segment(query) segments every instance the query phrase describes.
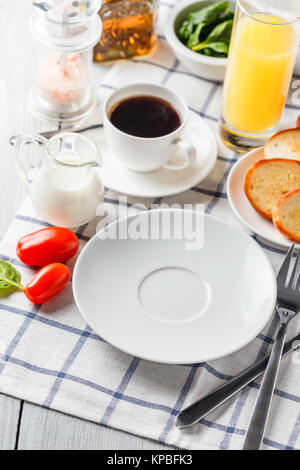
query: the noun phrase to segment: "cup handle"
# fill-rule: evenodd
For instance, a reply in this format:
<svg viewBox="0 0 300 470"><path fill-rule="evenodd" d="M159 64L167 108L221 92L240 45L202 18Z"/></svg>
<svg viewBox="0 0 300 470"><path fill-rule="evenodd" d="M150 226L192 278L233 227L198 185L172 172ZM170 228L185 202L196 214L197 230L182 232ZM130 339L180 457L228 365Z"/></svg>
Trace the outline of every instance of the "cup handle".
<svg viewBox="0 0 300 470"><path fill-rule="evenodd" d="M19 172L27 187L27 189L32 182L32 179L30 178L29 171L31 169L39 168L41 165L33 165L28 159L27 155L24 154L23 150L24 146L28 144L32 144L40 146L46 146L47 142L46 138L40 135L33 136L29 135L25 135L23 136L19 136L16 141L14 145L14 158L16 166Z"/></svg>
<svg viewBox="0 0 300 470"><path fill-rule="evenodd" d="M182 163L178 164L175 162L172 163L172 159L167 162L164 166L164 168L171 170L181 170L186 168L191 165L195 162L197 156L197 152L195 147L187 141L183 139L179 138L178 138L173 141L171 145L177 146L178 147L183 150L186 156L186 160Z"/></svg>

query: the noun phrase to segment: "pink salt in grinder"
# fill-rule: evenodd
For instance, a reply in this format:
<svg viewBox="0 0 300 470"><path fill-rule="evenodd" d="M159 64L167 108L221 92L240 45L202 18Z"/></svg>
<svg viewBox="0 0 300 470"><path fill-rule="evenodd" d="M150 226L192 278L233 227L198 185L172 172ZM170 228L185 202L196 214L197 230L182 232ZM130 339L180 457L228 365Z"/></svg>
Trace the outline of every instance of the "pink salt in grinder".
<svg viewBox="0 0 300 470"><path fill-rule="evenodd" d="M98 42L102 28L100 19L97 13L101 5L101 0L49 0L43 2L33 0L33 15L31 23L31 29L33 36L39 47L38 61L34 81L29 93L29 109L34 116L45 121L73 121L80 120L86 116L95 105L96 100L92 84L91 73L94 45Z"/></svg>

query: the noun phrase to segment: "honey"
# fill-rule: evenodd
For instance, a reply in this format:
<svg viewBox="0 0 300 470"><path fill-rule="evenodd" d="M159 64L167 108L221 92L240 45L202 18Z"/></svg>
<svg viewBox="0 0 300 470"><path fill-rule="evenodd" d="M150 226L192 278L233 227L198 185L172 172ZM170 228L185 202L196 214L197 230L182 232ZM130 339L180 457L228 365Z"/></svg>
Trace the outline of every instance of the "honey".
<svg viewBox="0 0 300 470"><path fill-rule="evenodd" d="M155 27L157 8L157 0L105 0L99 12L102 22L103 29L101 37L94 49L94 61L99 62L112 60L146 54L150 52L156 41Z"/></svg>

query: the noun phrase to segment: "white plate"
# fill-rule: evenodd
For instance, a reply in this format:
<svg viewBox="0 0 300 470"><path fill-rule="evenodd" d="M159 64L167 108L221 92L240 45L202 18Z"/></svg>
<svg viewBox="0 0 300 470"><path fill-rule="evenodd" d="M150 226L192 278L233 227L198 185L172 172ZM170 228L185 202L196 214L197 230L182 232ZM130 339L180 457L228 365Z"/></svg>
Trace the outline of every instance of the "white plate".
<svg viewBox="0 0 300 470"><path fill-rule="evenodd" d="M244 191L244 180L247 170L256 162L264 158L264 154L263 147L252 151L248 153L237 161L237 162L233 167L228 178L227 188L228 200L233 210L237 216L245 225L262 238L276 245L286 247L290 247L293 242L282 235L274 226L271 221L267 220L254 210L247 198Z"/></svg>
<svg viewBox="0 0 300 470"><path fill-rule="evenodd" d="M274 309L276 296L276 284L273 270L263 250L245 233L214 217L196 212L172 209L142 212L112 224L108 228L108 233L112 236L117 228L122 233L132 233L133 224L147 231L151 225L152 230L170 217L171 225L170 239L100 239L99 234L103 237L103 231L91 239L80 255L75 267L73 282L74 297L80 311L87 322L103 339L125 352L155 362L182 364L196 363L225 356L241 348L253 339L264 327L269 320ZM187 251L187 238L177 239L184 219L184 227L189 226L187 220L194 223L198 233L203 229L203 247Z"/></svg>
<svg viewBox="0 0 300 470"><path fill-rule="evenodd" d="M183 137L193 143L197 151L197 158L194 164L183 170L169 170L162 168L152 172L146 173L140 173L132 171L121 165L117 158L109 153L107 148L103 139L103 130L101 131L102 135L102 140L99 145L103 156L104 165L99 171L103 182L106 187L125 194L136 197L164 197L183 192L198 184L206 178L211 171L216 161L217 155L217 147L215 138L212 131L202 118L195 113L190 111L190 117L186 127L183 133Z"/></svg>

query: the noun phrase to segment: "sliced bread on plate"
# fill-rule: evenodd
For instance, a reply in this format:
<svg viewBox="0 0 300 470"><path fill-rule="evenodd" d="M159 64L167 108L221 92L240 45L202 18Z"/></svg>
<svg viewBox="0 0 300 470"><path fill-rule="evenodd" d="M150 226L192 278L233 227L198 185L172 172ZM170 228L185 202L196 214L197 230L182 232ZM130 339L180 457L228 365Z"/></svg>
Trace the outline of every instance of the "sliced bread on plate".
<svg viewBox="0 0 300 470"><path fill-rule="evenodd" d="M272 137L265 145L264 149L264 153L266 158L283 158L300 160L300 128L294 128L279 132Z"/></svg>
<svg viewBox="0 0 300 470"><path fill-rule="evenodd" d="M257 162L250 167L246 174L244 182L244 190L247 197L254 209L267 219L272 220L273 211L278 200L284 195L294 189L300 187L300 161L285 159L273 158L275 159L263 159Z"/></svg>
<svg viewBox="0 0 300 470"><path fill-rule="evenodd" d="M291 239L299 243L300 243L300 187L289 192L280 198L277 203L274 210L273 215L273 223L282 234Z"/></svg>

